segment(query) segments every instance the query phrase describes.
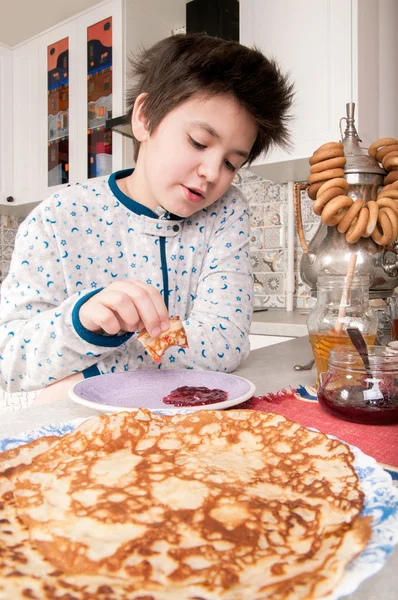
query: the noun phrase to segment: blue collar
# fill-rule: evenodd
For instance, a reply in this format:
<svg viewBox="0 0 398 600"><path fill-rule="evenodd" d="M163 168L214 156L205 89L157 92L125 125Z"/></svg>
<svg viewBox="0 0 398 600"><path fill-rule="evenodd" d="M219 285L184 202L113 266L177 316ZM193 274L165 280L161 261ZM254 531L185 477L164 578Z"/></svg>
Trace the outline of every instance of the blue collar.
<svg viewBox="0 0 398 600"><path fill-rule="evenodd" d="M109 186L112 192L121 203L129 210L138 215L142 215L159 220L159 216L151 210L128 196L122 192L117 184L117 180L122 179L129 176L133 173L134 169L124 169L111 174L108 181ZM165 218L173 220L182 220L182 217L166 212L165 214Z"/></svg>

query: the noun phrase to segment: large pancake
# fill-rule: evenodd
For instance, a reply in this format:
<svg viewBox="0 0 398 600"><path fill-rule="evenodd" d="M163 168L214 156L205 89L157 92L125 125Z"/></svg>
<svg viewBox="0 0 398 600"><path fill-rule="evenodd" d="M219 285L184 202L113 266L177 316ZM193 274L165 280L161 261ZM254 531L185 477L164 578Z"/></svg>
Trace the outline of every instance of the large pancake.
<svg viewBox="0 0 398 600"><path fill-rule="evenodd" d="M0 482L3 509L0 518L7 521L0 532L0 598L139 600L220 599L243 600L321 598L341 580L345 565L364 548L370 532L367 521L358 517L364 500L352 462L354 457L346 445L306 429L278 415L254 411L203 411L183 416L165 417L143 410L136 413L120 413L92 418L58 441L25 446L5 463L8 468Z"/></svg>

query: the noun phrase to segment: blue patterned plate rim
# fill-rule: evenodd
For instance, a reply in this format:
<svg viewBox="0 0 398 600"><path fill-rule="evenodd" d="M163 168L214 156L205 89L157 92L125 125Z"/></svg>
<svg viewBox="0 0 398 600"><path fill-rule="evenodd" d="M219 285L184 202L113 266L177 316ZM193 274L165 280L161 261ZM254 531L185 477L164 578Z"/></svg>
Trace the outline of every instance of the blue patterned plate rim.
<svg viewBox="0 0 398 600"><path fill-rule="evenodd" d="M398 490L393 484L391 476L371 457L365 454L358 447L348 444L355 457L354 466L360 480L361 488L365 495L365 504L361 515L372 517L372 536L364 551L349 564L345 570L343 579L336 589L322 600L337 600L342 597L353 593L363 581L382 569L388 557L398 542ZM44 436L62 436L73 431L76 427L86 420L95 417L86 417L63 422L56 422L38 429L30 430L13 437L0 439L0 452L17 447ZM333 435L328 435L329 438L337 439Z"/></svg>

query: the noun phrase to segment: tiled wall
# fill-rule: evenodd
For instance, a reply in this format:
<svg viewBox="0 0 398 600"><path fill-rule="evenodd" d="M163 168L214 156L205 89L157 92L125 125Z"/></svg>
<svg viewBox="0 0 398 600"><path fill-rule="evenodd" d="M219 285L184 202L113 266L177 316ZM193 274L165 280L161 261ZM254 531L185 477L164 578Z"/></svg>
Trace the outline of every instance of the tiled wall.
<svg viewBox="0 0 398 600"><path fill-rule="evenodd" d="M234 182L242 191L249 202L252 230L250 248L253 267L255 287L255 307L264 307L285 309L286 305L287 231L287 192L286 185L282 185L266 180L246 169L242 169L237 175ZM16 233L22 218L0 215L0 283L8 273ZM310 308L316 303L308 294L305 286L301 281L299 275L299 263L302 253L297 234L295 240L295 308ZM302 192L302 205L303 219L307 241L311 240L318 226L319 218L313 214L310 200L305 192Z"/></svg>
<svg viewBox="0 0 398 600"><path fill-rule="evenodd" d="M242 169L235 178L234 184L240 188L249 202L252 232L250 247L254 275L255 293L254 303L255 307L286 308L287 233L287 186L266 180L246 169ZM301 281L299 275L299 263L302 252L297 234L295 240L295 285L294 308L310 308L315 305L315 300L308 295L306 287ZM318 226L319 218L312 213L312 202L304 191L302 197L303 220L305 224L305 230L307 241L311 240Z"/></svg>
<svg viewBox="0 0 398 600"><path fill-rule="evenodd" d="M4 279L9 271L10 264L15 238L19 225L23 219L10 216L0 215L0 284Z"/></svg>

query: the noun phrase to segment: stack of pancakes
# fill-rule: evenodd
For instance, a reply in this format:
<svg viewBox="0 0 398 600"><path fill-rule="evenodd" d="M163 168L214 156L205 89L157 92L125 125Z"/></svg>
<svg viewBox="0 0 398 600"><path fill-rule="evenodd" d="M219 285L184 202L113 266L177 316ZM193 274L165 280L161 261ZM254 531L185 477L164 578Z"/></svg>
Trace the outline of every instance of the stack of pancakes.
<svg viewBox="0 0 398 600"><path fill-rule="evenodd" d="M363 549L370 535L369 521L359 516L364 503L350 450L345 444L309 430L278 415L250 410L206 411L168 417L141 410L91 418L63 438L44 438L0 455L0 599L117 600L273 600L322 598L341 580L346 564Z"/></svg>

